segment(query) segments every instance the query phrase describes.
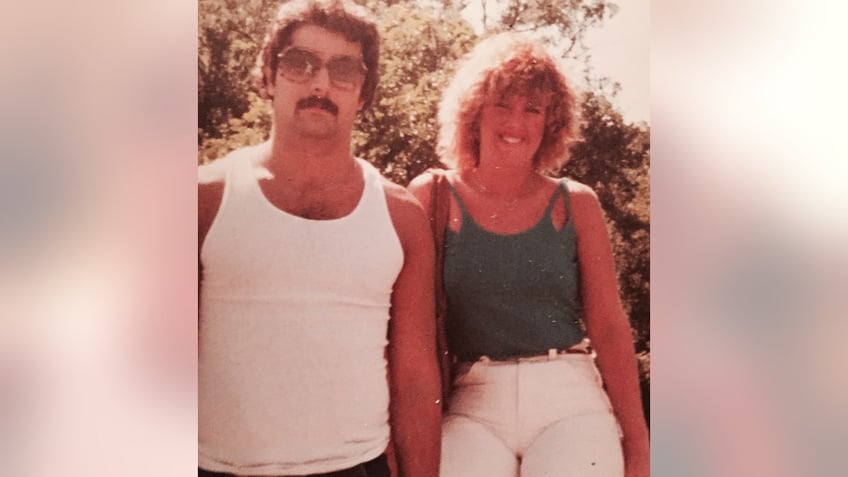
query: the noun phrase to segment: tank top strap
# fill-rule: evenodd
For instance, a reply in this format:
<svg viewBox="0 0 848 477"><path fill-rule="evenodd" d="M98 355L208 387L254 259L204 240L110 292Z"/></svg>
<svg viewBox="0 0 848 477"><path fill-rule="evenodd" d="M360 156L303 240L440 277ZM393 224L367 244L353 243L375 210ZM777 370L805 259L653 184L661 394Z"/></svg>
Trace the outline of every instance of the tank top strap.
<svg viewBox="0 0 848 477"><path fill-rule="evenodd" d="M463 202L448 176L446 177L449 189L457 204L462 214L463 218L463 224L467 221L464 220L465 217L470 217L470 216Z"/></svg>
<svg viewBox="0 0 848 477"><path fill-rule="evenodd" d="M254 200L258 198L261 201L268 202L259 184L259 179L272 177L266 168L260 171L255 167L255 162L252 156L245 154L241 154L232 157L226 173L225 197L235 200Z"/></svg>
<svg viewBox="0 0 848 477"><path fill-rule="evenodd" d="M561 180L558 186L555 190L543 215L543 217L547 217L552 215L552 211L559 197L563 191ZM567 192L566 194L566 202L567 200Z"/></svg>
<svg viewBox="0 0 848 477"><path fill-rule="evenodd" d="M562 177L558 182L559 182L558 192L562 193L564 197L565 210L566 214L566 226L571 220L572 216L570 204L570 196L567 185L567 178ZM556 193L554 199L549 207L548 214L550 214L552 210L556 198L560 195Z"/></svg>
<svg viewBox="0 0 848 477"><path fill-rule="evenodd" d="M353 159L359 164L362 171L364 182L366 186L370 186L379 185L380 171L372 164L366 160L362 158L357 157Z"/></svg>

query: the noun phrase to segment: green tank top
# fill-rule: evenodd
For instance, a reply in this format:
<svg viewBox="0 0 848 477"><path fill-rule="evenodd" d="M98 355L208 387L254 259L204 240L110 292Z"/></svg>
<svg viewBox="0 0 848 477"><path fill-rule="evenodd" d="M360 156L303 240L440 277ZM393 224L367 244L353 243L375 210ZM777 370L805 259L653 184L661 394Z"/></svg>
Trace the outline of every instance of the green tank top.
<svg viewBox="0 0 848 477"><path fill-rule="evenodd" d="M528 230L517 234L501 235L486 231L473 220L452 185L450 189L462 213L462 221L459 233L447 229L445 240L444 279L447 301L446 330L450 348L460 361L472 361L484 355L494 360L541 354L552 348L564 349L579 343L585 335L580 325L579 274L576 250L576 239L566 182L562 179L540 221ZM550 213L560 194L564 194L567 217L567 223L558 232L554 227Z"/></svg>

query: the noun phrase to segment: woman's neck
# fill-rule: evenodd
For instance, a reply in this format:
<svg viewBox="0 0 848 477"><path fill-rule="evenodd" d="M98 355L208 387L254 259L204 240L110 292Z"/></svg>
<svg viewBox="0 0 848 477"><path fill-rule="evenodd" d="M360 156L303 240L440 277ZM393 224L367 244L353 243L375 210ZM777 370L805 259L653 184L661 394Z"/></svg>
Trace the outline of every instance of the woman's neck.
<svg viewBox="0 0 848 477"><path fill-rule="evenodd" d="M523 165L500 164L494 165L482 163L476 167L468 170L463 174L463 178L468 185L485 195L507 201L518 200L530 194L536 190L536 182L540 175L530 167Z"/></svg>

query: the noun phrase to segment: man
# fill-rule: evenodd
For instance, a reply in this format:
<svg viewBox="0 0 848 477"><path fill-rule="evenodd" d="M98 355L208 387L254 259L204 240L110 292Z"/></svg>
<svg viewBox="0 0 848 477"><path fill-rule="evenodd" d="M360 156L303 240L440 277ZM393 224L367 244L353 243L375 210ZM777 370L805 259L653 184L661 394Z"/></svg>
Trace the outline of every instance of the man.
<svg viewBox="0 0 848 477"><path fill-rule="evenodd" d="M391 434L400 476L437 476L440 441L440 387L434 347L433 246L426 214L407 191L383 178L369 163L352 157L350 140L354 119L372 101L377 82L378 35L367 11L345 0L297 0L282 6L259 55L260 90L273 105L273 129L268 143L236 151L200 170L199 208L200 325L199 330L199 475L260 475L389 476L384 453Z"/></svg>

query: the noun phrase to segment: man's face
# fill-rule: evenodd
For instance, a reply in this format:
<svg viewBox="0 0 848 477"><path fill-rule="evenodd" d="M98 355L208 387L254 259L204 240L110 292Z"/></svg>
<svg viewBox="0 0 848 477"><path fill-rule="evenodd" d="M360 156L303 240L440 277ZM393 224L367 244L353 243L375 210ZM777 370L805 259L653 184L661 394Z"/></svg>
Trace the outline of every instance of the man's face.
<svg viewBox="0 0 848 477"><path fill-rule="evenodd" d="M276 127L293 132L300 136L316 139L330 139L336 137L348 139L356 116L363 105L360 94L365 72L362 62L362 49L360 43L348 41L341 35L314 25L303 25L294 31L289 45L280 52L276 75L272 77L273 82L268 87L268 92L273 98L272 102Z"/></svg>

